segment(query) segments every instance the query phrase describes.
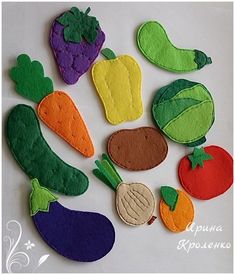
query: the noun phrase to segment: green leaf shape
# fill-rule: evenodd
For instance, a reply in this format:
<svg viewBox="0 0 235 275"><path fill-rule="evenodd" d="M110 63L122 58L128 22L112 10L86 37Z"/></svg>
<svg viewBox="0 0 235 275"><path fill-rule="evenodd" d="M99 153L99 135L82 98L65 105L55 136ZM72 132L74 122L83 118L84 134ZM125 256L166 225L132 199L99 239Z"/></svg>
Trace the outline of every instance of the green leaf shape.
<svg viewBox="0 0 235 275"><path fill-rule="evenodd" d="M169 206L171 211L174 211L176 207L178 200L178 195L177 191L173 188L169 186L161 186L160 190L162 198L167 205Z"/></svg>
<svg viewBox="0 0 235 275"><path fill-rule="evenodd" d="M110 49L109 48L105 48L101 50L101 54L107 59L109 60L117 58L116 57L116 56L114 52Z"/></svg>
<svg viewBox="0 0 235 275"><path fill-rule="evenodd" d="M179 79L161 88L157 91L153 101L153 104L157 104L170 99L175 96L180 92L183 90L188 89L200 83L194 82L184 79Z"/></svg>
<svg viewBox="0 0 235 275"><path fill-rule="evenodd" d="M165 127L167 123L168 123L177 116L185 110L192 106L194 106L202 101L188 98L180 98L178 99L171 99L154 106L153 110L153 114L154 118L157 122L158 126L161 128Z"/></svg>
<svg viewBox="0 0 235 275"><path fill-rule="evenodd" d="M214 120L214 106L212 101L204 101L189 108L184 111L172 120L166 125L161 129L168 137L177 142L182 143L190 143L200 139L200 138L204 137L212 125Z"/></svg>
<svg viewBox="0 0 235 275"><path fill-rule="evenodd" d="M205 66L205 65L210 64L212 63L212 59L210 57L206 57L208 56L203 52L198 50L194 50L195 52L195 57L194 61L196 62L198 70L199 69L200 69Z"/></svg>
<svg viewBox="0 0 235 275"><path fill-rule="evenodd" d="M103 182L111 188L111 189L116 190L118 185L122 182L122 180L120 176L114 166L108 155L104 154L102 155L102 159L101 161L97 160L95 162L98 168L93 170L93 174Z"/></svg>
<svg viewBox="0 0 235 275"><path fill-rule="evenodd" d="M44 76L44 72L43 67L41 63L37 61L31 61L30 57L26 54L22 54L17 57L17 66L10 69L9 73L10 77L16 84L16 89L17 93L33 101L34 102L39 103L44 97L53 92L53 83L51 79Z"/></svg>
<svg viewBox="0 0 235 275"><path fill-rule="evenodd" d="M49 190L45 188L40 186L38 179L37 180L36 178L31 181L32 187L32 191L30 195L30 212L31 216L32 216L36 214L40 211L45 212L49 212L49 209L50 203L58 200L58 198L52 194Z"/></svg>
<svg viewBox="0 0 235 275"><path fill-rule="evenodd" d="M99 27L99 23L96 18L88 15L89 11L90 13L90 8L87 9L85 13L81 11L77 8L76 7L72 7L71 9L55 20L65 27L64 30L64 37L65 41L70 42L79 43L81 42L83 38L90 44L94 43L96 39L98 33L97 31Z"/></svg>
<svg viewBox="0 0 235 275"><path fill-rule="evenodd" d="M208 100L212 100L212 98L209 92L205 86L201 84L198 84L190 88L184 89L180 91L174 96L170 99L188 98L189 98L201 101Z"/></svg>
<svg viewBox="0 0 235 275"><path fill-rule="evenodd" d="M201 167L205 166L204 165L204 161L211 160L214 158L209 154L206 153L203 147L199 148L195 147L193 152L194 153L188 156L188 157L191 162L192 168L193 171L197 166L198 164Z"/></svg>

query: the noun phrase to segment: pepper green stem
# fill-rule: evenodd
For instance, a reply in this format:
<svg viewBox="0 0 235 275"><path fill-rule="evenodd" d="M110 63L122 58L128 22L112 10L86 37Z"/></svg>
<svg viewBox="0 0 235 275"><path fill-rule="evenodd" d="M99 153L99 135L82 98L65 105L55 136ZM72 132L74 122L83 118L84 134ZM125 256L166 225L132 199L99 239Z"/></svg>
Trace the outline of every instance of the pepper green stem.
<svg viewBox="0 0 235 275"><path fill-rule="evenodd" d="M116 57L116 56L114 52L110 49L109 48L105 48L101 50L101 54L107 59L109 60L117 58Z"/></svg>
<svg viewBox="0 0 235 275"><path fill-rule="evenodd" d="M205 166L204 165L204 161L210 160L214 158L209 154L206 153L203 147L199 148L197 148L195 147L193 152L194 153L188 156L188 157L191 162L192 170L194 170L197 166L198 164L201 167Z"/></svg>

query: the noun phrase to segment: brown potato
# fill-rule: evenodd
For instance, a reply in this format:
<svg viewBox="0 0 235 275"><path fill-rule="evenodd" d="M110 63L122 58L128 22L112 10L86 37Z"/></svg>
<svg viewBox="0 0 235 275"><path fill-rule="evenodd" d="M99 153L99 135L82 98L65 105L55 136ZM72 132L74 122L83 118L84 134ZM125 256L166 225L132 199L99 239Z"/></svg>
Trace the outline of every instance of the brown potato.
<svg viewBox="0 0 235 275"><path fill-rule="evenodd" d="M168 151L168 147L164 137L162 135L157 129L150 127L141 127L134 129L126 129L118 131L114 133L109 137L107 145L107 150L111 160L119 166L128 170L140 171L141 170L147 170L157 166L165 159Z"/></svg>

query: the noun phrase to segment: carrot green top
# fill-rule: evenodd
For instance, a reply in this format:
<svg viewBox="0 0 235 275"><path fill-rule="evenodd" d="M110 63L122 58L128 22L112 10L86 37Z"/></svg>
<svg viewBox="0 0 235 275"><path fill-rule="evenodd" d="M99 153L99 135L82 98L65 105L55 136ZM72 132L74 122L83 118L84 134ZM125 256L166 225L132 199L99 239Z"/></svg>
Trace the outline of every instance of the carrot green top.
<svg viewBox="0 0 235 275"><path fill-rule="evenodd" d="M11 68L9 73L11 78L16 84L16 91L21 95L37 103L39 103L44 97L53 92L53 81L49 78L44 76L44 72L43 67L41 63L37 61L31 61L29 56L25 54L22 54L17 57L17 64L15 67Z"/></svg>
<svg viewBox="0 0 235 275"><path fill-rule="evenodd" d="M88 43L92 44L96 39L98 33L97 30L99 27L99 23L96 18L88 15L88 14L91 10L89 6L86 11L84 13L77 8L76 7L72 7L71 9L55 20L65 27L63 32L65 41L77 43L81 42L84 37Z"/></svg>
<svg viewBox="0 0 235 275"><path fill-rule="evenodd" d="M114 166L112 162L107 154L102 154L102 160L100 161L96 160L95 162L98 168L93 170L93 174L98 178L112 189L115 191L116 190L118 185L122 182L122 180L120 176Z"/></svg>

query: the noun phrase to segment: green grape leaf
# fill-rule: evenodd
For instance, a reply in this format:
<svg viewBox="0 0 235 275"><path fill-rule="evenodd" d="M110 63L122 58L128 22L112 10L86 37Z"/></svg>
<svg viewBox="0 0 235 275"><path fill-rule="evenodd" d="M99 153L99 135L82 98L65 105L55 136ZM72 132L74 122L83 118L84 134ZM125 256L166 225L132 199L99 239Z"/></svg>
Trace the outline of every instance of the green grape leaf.
<svg viewBox="0 0 235 275"><path fill-rule="evenodd" d="M94 17L88 15L89 11L90 13L90 8L87 9L85 13L81 11L77 8L76 7L72 7L69 11L65 12L63 15L56 19L56 21L60 23L61 25L65 26L64 31L64 37L65 41L70 42L80 43L81 42L83 38L90 44L92 44L96 39L98 33L97 30L99 28L99 24L98 20Z"/></svg>

